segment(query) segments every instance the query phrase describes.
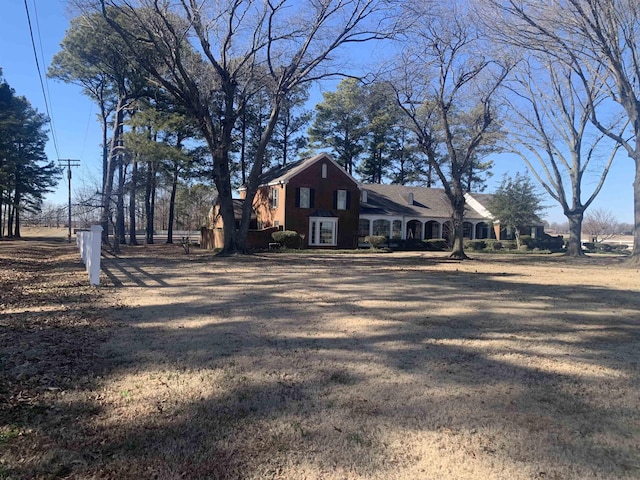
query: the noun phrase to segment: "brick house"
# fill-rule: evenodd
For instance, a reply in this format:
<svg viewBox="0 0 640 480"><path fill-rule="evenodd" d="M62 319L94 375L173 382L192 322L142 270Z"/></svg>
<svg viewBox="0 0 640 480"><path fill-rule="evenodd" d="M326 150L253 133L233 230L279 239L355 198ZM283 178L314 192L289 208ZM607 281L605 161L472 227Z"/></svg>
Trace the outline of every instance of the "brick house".
<svg viewBox="0 0 640 480"><path fill-rule="evenodd" d="M385 235L389 240L450 238L452 234L451 208L443 189L396 185L361 185L327 154L323 153L264 173L253 203L253 213L247 242L250 248L266 248L271 241L271 234L279 229L299 232L306 248L339 248L350 249L365 245L364 238L368 235ZM486 207L491 195L467 193L464 223L464 237L470 239L512 239L514 234L494 220ZM223 242L222 223L218 208L215 204L211 214L208 246L221 247ZM247 190L240 188L240 199L233 200L238 224ZM545 234L541 224L521 229L522 234L539 237Z"/></svg>
<svg viewBox="0 0 640 480"><path fill-rule="evenodd" d="M327 154L323 153L313 157L300 160L264 173L261 178L261 182L253 202L255 220L249 232L248 245L253 248L264 248L268 245L272 231L289 230L298 232L303 239L304 245L309 248L356 248L360 205L360 195L359 186L355 179ZM211 246L222 247L222 220L219 214L219 210L215 204L210 214L210 228L213 232ZM238 218L242 203L246 198L246 189L240 188L240 199L235 200L238 210L235 214Z"/></svg>

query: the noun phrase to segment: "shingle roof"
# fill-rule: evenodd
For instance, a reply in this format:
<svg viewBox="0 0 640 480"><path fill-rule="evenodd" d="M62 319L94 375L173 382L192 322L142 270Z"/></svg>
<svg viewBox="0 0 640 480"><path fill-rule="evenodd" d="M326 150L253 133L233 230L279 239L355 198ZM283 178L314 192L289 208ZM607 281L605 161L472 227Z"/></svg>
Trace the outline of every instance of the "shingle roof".
<svg viewBox="0 0 640 480"><path fill-rule="evenodd" d="M315 163L323 159L335 163L344 174L349 177L355 182L355 180L336 163L331 156L325 153L320 153L320 154L293 162L283 167L276 167L262 174L259 183L261 185L267 185L282 182L286 183L290 179Z"/></svg>
<svg viewBox="0 0 640 480"><path fill-rule="evenodd" d="M293 172L293 174L302 170L300 167L307 159L302 159L288 164L284 167L275 167L268 171L263 173L260 178L259 184L264 185L277 182L281 180L284 176L290 177L289 173Z"/></svg>
<svg viewBox="0 0 640 480"><path fill-rule="evenodd" d="M375 215L395 215L438 218L451 218L451 208L450 203L443 189L397 185L363 184L360 189L367 191L367 202L361 204L360 213ZM467 207L464 218L481 220L488 218L472 208ZM489 195L483 195L483 201L473 195L479 202L484 204ZM409 195L413 193L413 204L409 205Z"/></svg>

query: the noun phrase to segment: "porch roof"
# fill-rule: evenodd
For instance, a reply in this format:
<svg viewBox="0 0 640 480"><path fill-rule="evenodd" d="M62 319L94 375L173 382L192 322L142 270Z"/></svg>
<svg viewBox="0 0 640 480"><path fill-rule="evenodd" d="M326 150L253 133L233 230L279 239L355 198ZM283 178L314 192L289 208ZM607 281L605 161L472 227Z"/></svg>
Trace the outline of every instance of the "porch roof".
<svg viewBox="0 0 640 480"><path fill-rule="evenodd" d="M396 185L364 184L360 188L367 191L367 201L361 203L360 215L404 216L429 218L447 220L451 218L451 210L450 203L443 189L428 188L424 187ZM468 205L465 212L465 220L483 220L488 222L492 220ZM480 203L484 203L490 195L482 195L482 200L473 196ZM409 203L410 194L413 194L413 204Z"/></svg>

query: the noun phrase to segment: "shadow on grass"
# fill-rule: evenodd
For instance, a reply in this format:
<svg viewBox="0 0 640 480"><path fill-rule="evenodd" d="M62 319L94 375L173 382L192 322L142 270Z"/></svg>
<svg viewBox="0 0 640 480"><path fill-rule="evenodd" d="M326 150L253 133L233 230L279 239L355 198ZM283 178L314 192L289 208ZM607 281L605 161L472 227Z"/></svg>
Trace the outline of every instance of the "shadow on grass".
<svg viewBox="0 0 640 480"><path fill-rule="evenodd" d="M548 285L524 282L513 272L482 273L439 271L435 267L449 259L376 257L344 258L317 256L288 258L264 256L209 259L211 270L194 274L190 268L204 259L151 259L146 257L106 259L104 269L114 286L135 288L141 303L117 309L95 308L94 313L118 325L109 329L109 341L92 356L75 355L73 364L84 368L70 371L65 389L85 392L71 402L55 395L52 408L12 419L24 429L39 431L62 455L39 472L44 475L55 467L79 477L101 474L129 478L268 478L313 467L316 476L382 477L421 461L397 449L392 436L436 434L486 462L519 467L523 478L543 477L582 478L592 477L631 478L639 473L640 456L633 444L640 427L637 400L640 372L636 354L640 345L640 315L637 291L578 285ZM28 476L28 471L14 464L10 473ZM133 403L135 416L117 417ZM52 422L66 428L52 431Z"/></svg>

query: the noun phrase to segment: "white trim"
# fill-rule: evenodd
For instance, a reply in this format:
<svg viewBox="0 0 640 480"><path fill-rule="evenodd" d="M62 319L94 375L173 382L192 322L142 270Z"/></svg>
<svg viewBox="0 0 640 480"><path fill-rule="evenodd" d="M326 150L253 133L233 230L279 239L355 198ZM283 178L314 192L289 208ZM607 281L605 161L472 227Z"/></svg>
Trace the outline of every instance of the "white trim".
<svg viewBox="0 0 640 480"><path fill-rule="evenodd" d="M309 217L309 246L337 246L338 222L338 217ZM321 227L322 223L332 224L332 243L320 243ZM314 232L314 224L316 228Z"/></svg>
<svg viewBox="0 0 640 480"><path fill-rule="evenodd" d="M468 193L465 193L464 195L466 203L469 206L489 221L493 219L493 216L489 210L488 210L479 202Z"/></svg>

